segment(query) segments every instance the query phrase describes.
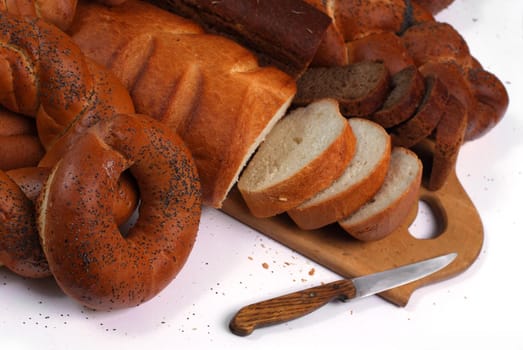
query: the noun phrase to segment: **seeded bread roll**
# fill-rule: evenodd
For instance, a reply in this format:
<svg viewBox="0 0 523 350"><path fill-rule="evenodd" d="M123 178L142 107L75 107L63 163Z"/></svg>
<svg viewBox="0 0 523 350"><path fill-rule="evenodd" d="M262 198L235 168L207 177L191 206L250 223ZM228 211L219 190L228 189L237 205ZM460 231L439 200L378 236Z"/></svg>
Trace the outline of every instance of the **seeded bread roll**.
<svg viewBox="0 0 523 350"><path fill-rule="evenodd" d="M277 124L269 134L245 169L238 182L238 188L251 212L255 217L269 217L286 211L298 205L332 184L342 173L353 156L355 151L355 138L348 122L340 113L337 102L330 99L324 99L313 103L306 107L293 110Z"/></svg>

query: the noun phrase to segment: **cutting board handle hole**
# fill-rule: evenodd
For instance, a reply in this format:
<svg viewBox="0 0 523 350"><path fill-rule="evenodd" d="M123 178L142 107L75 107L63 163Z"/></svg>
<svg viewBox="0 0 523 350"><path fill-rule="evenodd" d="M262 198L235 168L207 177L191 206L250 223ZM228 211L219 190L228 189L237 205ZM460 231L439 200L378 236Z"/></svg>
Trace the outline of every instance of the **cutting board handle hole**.
<svg viewBox="0 0 523 350"><path fill-rule="evenodd" d="M409 227L409 232L414 238L421 239L434 239L440 236L445 231L446 225L446 217L445 212L439 202L430 197L422 198L419 199L417 216Z"/></svg>

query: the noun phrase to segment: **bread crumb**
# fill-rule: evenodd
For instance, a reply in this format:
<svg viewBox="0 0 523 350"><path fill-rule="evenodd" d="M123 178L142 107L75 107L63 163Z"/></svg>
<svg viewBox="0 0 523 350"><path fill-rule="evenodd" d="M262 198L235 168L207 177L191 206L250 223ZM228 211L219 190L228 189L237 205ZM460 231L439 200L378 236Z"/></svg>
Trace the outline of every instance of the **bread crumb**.
<svg viewBox="0 0 523 350"><path fill-rule="evenodd" d="M265 262L263 264L262 262L262 266L264 269L268 269L269 268L269 264Z"/></svg>
<svg viewBox="0 0 523 350"><path fill-rule="evenodd" d="M315 269L313 268L311 268L308 273L310 276L313 276L315 272Z"/></svg>
<svg viewBox="0 0 523 350"><path fill-rule="evenodd" d="M250 256L248 256L249 261L250 260L252 260L254 259Z"/></svg>

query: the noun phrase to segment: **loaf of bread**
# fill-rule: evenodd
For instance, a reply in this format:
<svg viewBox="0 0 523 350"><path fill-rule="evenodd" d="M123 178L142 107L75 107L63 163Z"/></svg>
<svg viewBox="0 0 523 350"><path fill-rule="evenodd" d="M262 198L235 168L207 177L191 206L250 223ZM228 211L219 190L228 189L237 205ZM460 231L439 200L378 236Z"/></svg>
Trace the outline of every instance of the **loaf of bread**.
<svg viewBox="0 0 523 350"><path fill-rule="evenodd" d="M69 32L75 41L89 57L111 70L123 82L130 92L137 111L154 117L162 121L178 132L187 144L196 161L201 179L204 204L219 207L236 181L242 168L267 133L284 114L296 91L295 82L291 77L272 67L261 68L253 54L233 41L220 36L207 34L196 24L146 3L135 0L130 0L119 6L107 7L95 3L79 2L76 19Z"/></svg>
<svg viewBox="0 0 523 350"><path fill-rule="evenodd" d="M207 32L216 33L233 39L255 52L263 65L274 65L290 75L296 77L302 74L312 61L319 46L331 21L330 17L302 0L223 0L219 1L203 0L148 0L149 2L188 18L203 26Z"/></svg>
<svg viewBox="0 0 523 350"><path fill-rule="evenodd" d="M356 139L356 150L354 156L342 174L328 188L315 194L312 198L293 208L287 212L292 219L300 228L308 230L317 229L347 217L372 198L382 185L389 166L391 147L390 135L380 125L363 118L350 118L349 123Z"/></svg>
<svg viewBox="0 0 523 350"><path fill-rule="evenodd" d="M353 156L355 151L356 143L354 135L348 122L340 113L338 103L331 99L321 99L305 107L293 110L274 127L249 163L238 181L238 188L251 212L254 216L261 217L273 216L286 211L298 205L329 186L340 176Z"/></svg>

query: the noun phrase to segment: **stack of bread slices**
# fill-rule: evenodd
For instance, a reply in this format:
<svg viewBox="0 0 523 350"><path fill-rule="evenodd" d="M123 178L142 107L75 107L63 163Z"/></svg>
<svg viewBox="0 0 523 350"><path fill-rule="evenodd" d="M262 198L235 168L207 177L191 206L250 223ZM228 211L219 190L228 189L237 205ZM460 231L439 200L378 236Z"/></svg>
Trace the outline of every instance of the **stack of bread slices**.
<svg viewBox="0 0 523 350"><path fill-rule="evenodd" d="M382 126L370 120L356 117L347 119L341 114L338 100L324 98L293 110L276 124L244 170L238 182L238 188L251 212L255 217L266 218L286 212L301 229L316 229L336 223L355 238L367 241L380 239L388 235L403 222L410 211L417 203L422 174L422 164L415 153L403 147L392 147L390 136Z"/></svg>

